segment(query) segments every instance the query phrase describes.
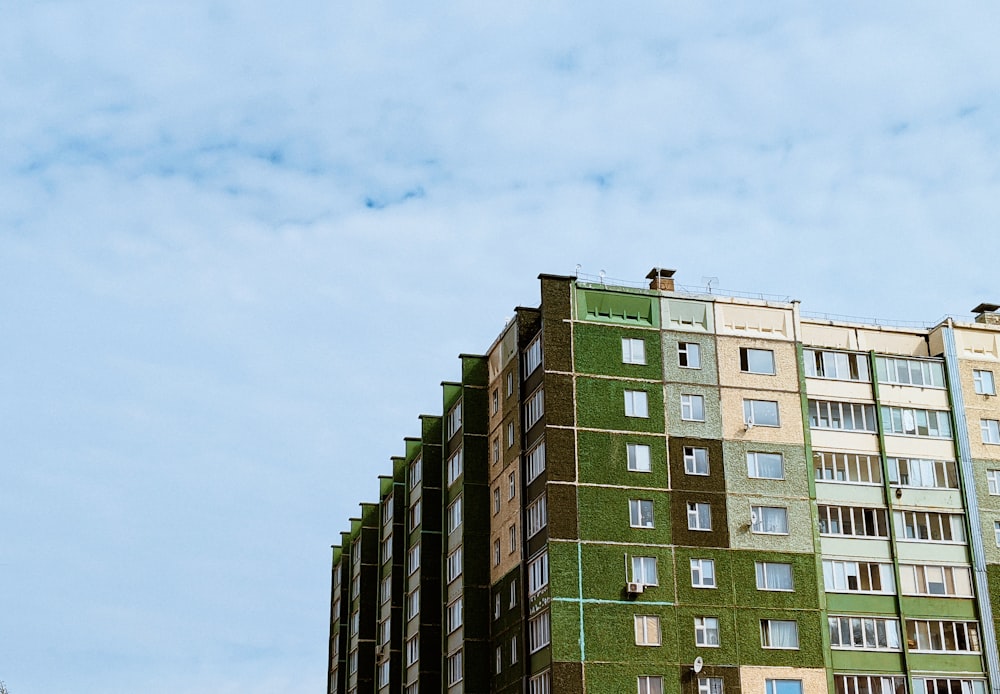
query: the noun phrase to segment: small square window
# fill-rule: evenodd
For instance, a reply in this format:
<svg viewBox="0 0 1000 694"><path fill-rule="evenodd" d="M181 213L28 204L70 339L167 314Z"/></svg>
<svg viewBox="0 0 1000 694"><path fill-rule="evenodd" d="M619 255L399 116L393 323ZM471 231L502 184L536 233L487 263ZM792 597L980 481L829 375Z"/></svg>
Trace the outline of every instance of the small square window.
<svg viewBox="0 0 1000 694"><path fill-rule="evenodd" d="M988 370L973 370L973 378L975 391L977 394L992 395L996 394L994 378L993 372Z"/></svg>
<svg viewBox="0 0 1000 694"><path fill-rule="evenodd" d="M658 586L658 575L656 557L650 557L632 556L632 581L639 583L645 586Z"/></svg>
<svg viewBox="0 0 1000 694"><path fill-rule="evenodd" d="M697 617L694 619L695 625L695 642L698 647L717 647L720 645L719 636L719 622L717 617Z"/></svg>
<svg viewBox="0 0 1000 694"><path fill-rule="evenodd" d="M622 338L622 359L624 364L635 364L642 365L646 364L645 347L645 341L641 339L627 338Z"/></svg>
<svg viewBox="0 0 1000 694"><path fill-rule="evenodd" d="M771 375L775 375L775 366L774 355L773 350L747 348L740 348L740 357L741 371L748 373Z"/></svg>
<svg viewBox="0 0 1000 694"><path fill-rule="evenodd" d="M687 505L688 529L700 531L711 531L711 506L707 503L689 502Z"/></svg>
<svg viewBox="0 0 1000 694"><path fill-rule="evenodd" d="M625 390L624 393L625 415L628 417L648 418L648 396L645 391Z"/></svg>
<svg viewBox="0 0 1000 694"><path fill-rule="evenodd" d="M691 342L680 342L678 345L678 363L681 368L700 369L701 365L700 344Z"/></svg>
<svg viewBox="0 0 1000 694"><path fill-rule="evenodd" d="M642 444L629 443L625 445L627 446L628 471L651 472L651 451L650 446Z"/></svg>
<svg viewBox="0 0 1000 694"><path fill-rule="evenodd" d="M683 457L685 468L685 472L690 475L701 475L705 476L709 475L709 470L708 449L699 447L683 447Z"/></svg>
<svg viewBox="0 0 1000 694"><path fill-rule="evenodd" d="M685 421L705 421L704 398L702 395L687 394L681 394L681 419Z"/></svg>
<svg viewBox="0 0 1000 694"><path fill-rule="evenodd" d="M748 428L755 426L767 426L776 427L780 426L778 407L777 401L753 400L746 399L743 401L744 407L744 421Z"/></svg>
<svg viewBox="0 0 1000 694"><path fill-rule="evenodd" d="M654 505L652 500L638 499L629 499L630 519L630 524L632 527L647 528L653 528L654 524L653 515Z"/></svg>
<svg viewBox="0 0 1000 694"><path fill-rule="evenodd" d="M988 493L991 495L1000 495L1000 470L988 470L987 473Z"/></svg>
<svg viewBox="0 0 1000 694"><path fill-rule="evenodd" d="M988 419L981 419L981 431L983 443L992 444L1000 444L1000 421Z"/></svg>
<svg viewBox="0 0 1000 694"><path fill-rule="evenodd" d="M708 559L690 559L691 581L692 587L699 588L716 588L716 582L714 560Z"/></svg>
<svg viewBox="0 0 1000 694"><path fill-rule="evenodd" d="M645 615L634 615L634 624L635 644L639 646L661 646L660 618L657 616Z"/></svg>

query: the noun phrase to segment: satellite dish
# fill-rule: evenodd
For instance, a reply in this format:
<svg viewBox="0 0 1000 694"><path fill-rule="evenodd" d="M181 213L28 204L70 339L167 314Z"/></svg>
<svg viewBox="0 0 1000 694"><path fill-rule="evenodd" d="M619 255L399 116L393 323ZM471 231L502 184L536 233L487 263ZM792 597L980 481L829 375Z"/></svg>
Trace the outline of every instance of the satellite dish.
<svg viewBox="0 0 1000 694"><path fill-rule="evenodd" d="M701 672L703 668L703 658L699 656L695 658L692 669L695 674L697 674Z"/></svg>

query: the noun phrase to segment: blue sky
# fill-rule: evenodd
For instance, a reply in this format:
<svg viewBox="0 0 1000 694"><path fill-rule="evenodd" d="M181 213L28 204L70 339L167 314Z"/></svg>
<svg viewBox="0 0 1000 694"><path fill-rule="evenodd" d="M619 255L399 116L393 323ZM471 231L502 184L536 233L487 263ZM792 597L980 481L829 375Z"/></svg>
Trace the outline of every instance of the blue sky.
<svg viewBox="0 0 1000 694"><path fill-rule="evenodd" d="M402 438L417 433L417 414L440 411L440 381L458 377L457 353L484 351L515 305L537 304L537 274L582 272L639 281L652 266L677 267L679 282L792 296L808 311L928 321L1000 298L994 260L1000 204L1000 9L986 3L724 3L578 2L438 3L221 0L12 0L0 25L0 557L0 676L14 693L319 692L324 685L330 546L402 448Z"/></svg>

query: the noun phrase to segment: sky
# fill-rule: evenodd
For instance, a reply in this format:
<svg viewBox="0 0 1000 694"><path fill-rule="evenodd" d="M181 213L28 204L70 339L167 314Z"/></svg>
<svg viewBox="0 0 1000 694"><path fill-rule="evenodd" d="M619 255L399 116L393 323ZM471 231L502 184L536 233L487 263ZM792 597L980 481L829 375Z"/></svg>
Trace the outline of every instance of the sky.
<svg viewBox="0 0 1000 694"><path fill-rule="evenodd" d="M297 0L7 0L0 30L0 673L12 694L315 693L325 688L330 551L360 501L377 499L377 483L425 413L441 413L441 381L459 378L458 354L484 352L518 305L538 305L538 273L598 275L638 283L653 266L675 268L679 284L789 296L807 312L928 322L1000 299L995 267L1000 181L1000 7L986 2L520 2L502 3Z"/></svg>

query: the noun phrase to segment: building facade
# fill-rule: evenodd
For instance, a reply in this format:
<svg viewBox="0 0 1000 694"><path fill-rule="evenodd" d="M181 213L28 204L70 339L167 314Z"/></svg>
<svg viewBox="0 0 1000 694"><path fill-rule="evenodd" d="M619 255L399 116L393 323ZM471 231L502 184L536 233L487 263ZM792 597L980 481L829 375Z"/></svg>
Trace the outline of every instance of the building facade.
<svg viewBox="0 0 1000 694"><path fill-rule="evenodd" d="M674 286L673 271L654 269L642 289L542 274L540 307L520 309L484 355L460 355L461 381L444 383L441 415L420 417L420 437L405 439L405 454L392 460L392 474L381 478L378 503L365 504L333 550L328 694L667 694L1000 694L1000 664L992 606L1000 601L1000 407L994 376L1000 365L1000 307L983 303L973 317L920 328L855 323L804 316L798 303L700 293Z"/></svg>

